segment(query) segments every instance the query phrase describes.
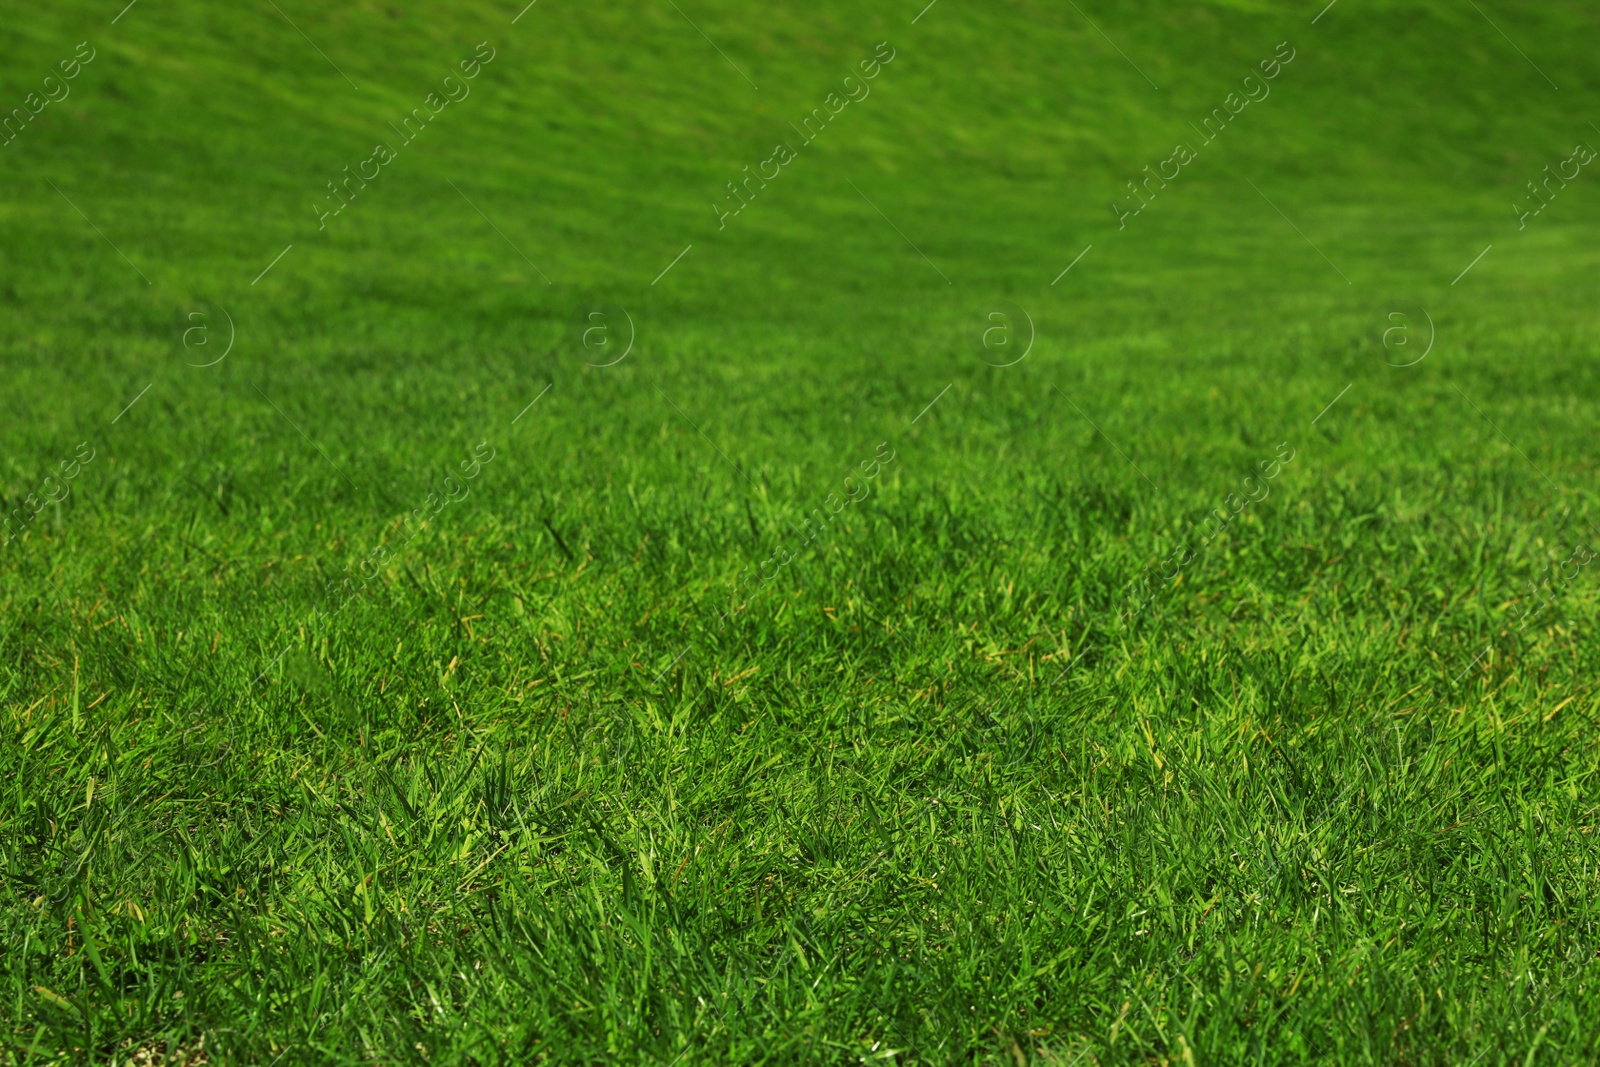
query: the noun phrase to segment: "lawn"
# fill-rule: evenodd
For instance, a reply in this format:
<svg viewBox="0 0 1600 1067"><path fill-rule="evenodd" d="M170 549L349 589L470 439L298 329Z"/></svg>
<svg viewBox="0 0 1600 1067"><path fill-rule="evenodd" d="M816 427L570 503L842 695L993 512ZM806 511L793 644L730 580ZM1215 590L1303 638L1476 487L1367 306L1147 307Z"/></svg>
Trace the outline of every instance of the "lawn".
<svg viewBox="0 0 1600 1067"><path fill-rule="evenodd" d="M201 5L193 0L73 1L9 11L0 39L0 367L0 493L0 1064L890 1063L895 1064L1578 1064L1600 1060L1598 770L1600 228L1598 12L1586 3L1189 1L736 5L720 0Z"/></svg>

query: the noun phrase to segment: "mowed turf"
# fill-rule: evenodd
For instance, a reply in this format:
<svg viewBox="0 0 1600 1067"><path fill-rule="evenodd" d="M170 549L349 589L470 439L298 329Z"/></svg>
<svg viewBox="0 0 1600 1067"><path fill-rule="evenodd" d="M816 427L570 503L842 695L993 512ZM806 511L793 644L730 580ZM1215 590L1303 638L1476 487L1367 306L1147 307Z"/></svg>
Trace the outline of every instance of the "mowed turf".
<svg viewBox="0 0 1600 1067"><path fill-rule="evenodd" d="M1597 696L1596 175L1575 146L1600 144L1595 9L1580 3L1309 3L810 5L502 3L206 6L186 0L102 6L76 2L15 9L0 27L0 106L24 108L0 154L0 483L11 520L0 555L0 1055L4 1062L431 1063L1585 1064L1600 1056L1596 818Z"/></svg>

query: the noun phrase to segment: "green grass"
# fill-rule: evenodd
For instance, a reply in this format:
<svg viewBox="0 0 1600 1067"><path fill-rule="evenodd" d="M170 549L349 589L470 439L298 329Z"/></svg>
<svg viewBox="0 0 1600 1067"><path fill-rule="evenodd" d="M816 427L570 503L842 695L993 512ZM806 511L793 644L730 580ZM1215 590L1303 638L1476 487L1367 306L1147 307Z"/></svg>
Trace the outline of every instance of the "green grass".
<svg viewBox="0 0 1600 1067"><path fill-rule="evenodd" d="M86 38L96 57L0 154L0 485L8 514L65 487L0 552L0 1062L438 1063L1551 1064L1600 1059L1596 812L1600 581L1596 459L1600 179L1587 167L1521 230L1510 204L1579 142L1600 144L1592 7L1491 3L1321 3L939 4L742 7L711 0L664 5L496 4L212 7L146 0L123 12L77 2L14 11L0 28L0 106L18 106ZM484 40L496 56L325 230L311 205ZM1295 60L1123 230L1109 207L1287 39ZM896 56L809 146L791 132L883 40ZM721 231L712 204L782 139L798 156ZM1207 545L1193 530L1276 455L1294 455ZM981 342L1001 308L1032 317L1034 347L1015 358ZM1170 582L1139 583L1184 543L1195 553Z"/></svg>

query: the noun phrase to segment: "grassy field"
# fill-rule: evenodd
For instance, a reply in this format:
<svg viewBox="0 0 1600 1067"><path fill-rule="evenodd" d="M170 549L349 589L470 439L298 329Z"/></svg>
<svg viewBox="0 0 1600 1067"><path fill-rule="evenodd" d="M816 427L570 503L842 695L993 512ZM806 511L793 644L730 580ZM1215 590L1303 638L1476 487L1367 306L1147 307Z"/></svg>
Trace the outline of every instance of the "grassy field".
<svg viewBox="0 0 1600 1067"><path fill-rule="evenodd" d="M1088 3L737 6L727 3L244 4L70 2L11 11L0 28L0 275L0 492L0 1063L300 1063L1554 1064L1600 1059L1600 850L1597 846L1600 383L1596 9L1580 2Z"/></svg>

